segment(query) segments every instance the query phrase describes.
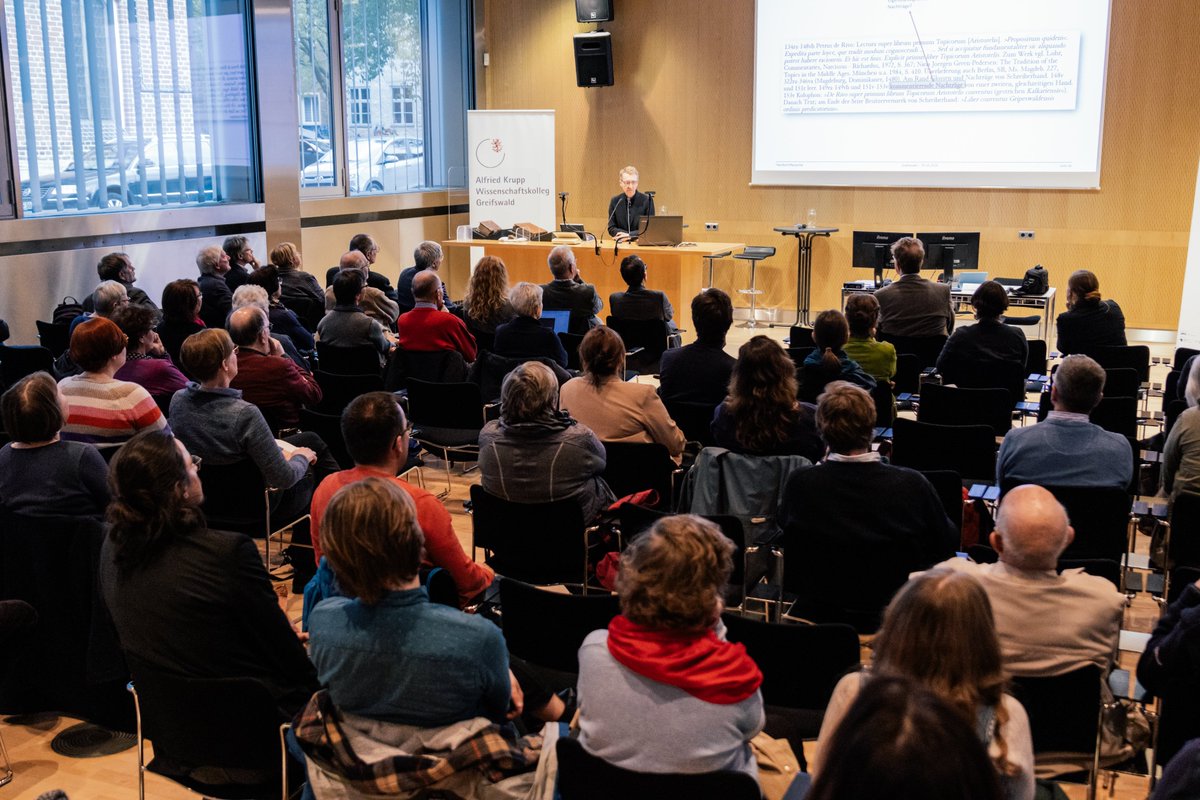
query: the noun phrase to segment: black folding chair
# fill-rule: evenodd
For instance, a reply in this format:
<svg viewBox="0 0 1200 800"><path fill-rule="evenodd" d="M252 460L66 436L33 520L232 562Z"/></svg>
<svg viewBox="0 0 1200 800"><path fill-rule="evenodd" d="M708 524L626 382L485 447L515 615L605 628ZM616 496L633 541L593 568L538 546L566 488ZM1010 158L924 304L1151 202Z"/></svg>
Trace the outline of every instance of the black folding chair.
<svg viewBox="0 0 1200 800"><path fill-rule="evenodd" d="M617 498L621 498L649 489L656 491L659 499L656 508L672 509L676 473L680 471L664 445L656 443L603 442L606 453L606 465L603 477Z"/></svg>
<svg viewBox="0 0 1200 800"><path fill-rule="evenodd" d="M895 400L889 382L880 380L869 392L875 405L876 411L876 427L890 427L895 418L896 414Z"/></svg>
<svg viewBox="0 0 1200 800"><path fill-rule="evenodd" d="M311 431L317 433L328 447L331 454L342 469L349 469L354 467L354 463L346 448L340 424L341 415L329 414L302 407L299 414L299 426L302 431Z"/></svg>
<svg viewBox="0 0 1200 800"><path fill-rule="evenodd" d="M473 462L478 460L478 440L480 431L485 423L484 403L478 385L469 382L455 383L434 383L410 377L408 386L409 419L416 430L414 434L422 445L439 454L445 464L446 492L451 490L450 462L455 461Z"/></svg>
<svg viewBox="0 0 1200 800"><path fill-rule="evenodd" d="M921 360L918 356L906 353L898 353L896 373L894 377L895 388L896 394L907 393L920 393L920 374L922 369Z"/></svg>
<svg viewBox="0 0 1200 800"><path fill-rule="evenodd" d="M499 587L502 626L508 650L519 658L539 666L566 673L578 674L578 651L587 635L593 631L607 628L608 624L620 611L618 598L612 594L577 595L550 591L510 578L502 578Z"/></svg>
<svg viewBox="0 0 1200 800"><path fill-rule="evenodd" d="M964 363L956 363L944 369L942 375L944 384L953 384L958 388L979 389L1004 389L1008 391L1010 412L1017 402L1024 400L1027 371L1025 363L1014 361L975 361ZM921 386L922 401L923 400L926 386Z"/></svg>
<svg viewBox="0 0 1200 800"><path fill-rule="evenodd" d="M1138 397L1141 386L1141 380L1136 369L1130 368L1105 369L1106 378L1103 389L1103 397Z"/></svg>
<svg viewBox="0 0 1200 800"><path fill-rule="evenodd" d="M961 478L956 472L948 470L927 470L921 472L934 488L945 510L947 516L961 534L963 515L963 486Z"/></svg>
<svg viewBox="0 0 1200 800"><path fill-rule="evenodd" d="M278 537L282 549L282 535L285 530L310 518L307 512L290 519L282 517L272 509L272 496L282 490L267 486L259 468L253 460L247 458L227 465L216 465L206 462L199 474L204 491L203 511L211 527L243 533L253 538L265 538L265 557L268 568L271 563L271 541ZM312 548L310 543L297 542L293 544Z"/></svg>
<svg viewBox="0 0 1200 800"><path fill-rule="evenodd" d="M810 347L815 348L815 342L813 338L813 329L808 326L793 325L790 328L788 345L791 347L797 348L804 347Z"/></svg>
<svg viewBox="0 0 1200 800"><path fill-rule="evenodd" d="M1164 438L1169 435L1178 417L1183 411L1187 409L1187 401L1181 399L1167 402L1164 408Z"/></svg>
<svg viewBox="0 0 1200 800"><path fill-rule="evenodd" d="M995 477L996 446L994 430L988 425L941 425L899 418L893 424L894 435L892 457L893 463L922 471L937 470L952 470L963 478L990 481Z"/></svg>
<svg viewBox="0 0 1200 800"><path fill-rule="evenodd" d="M322 400L315 409L323 414L338 415L358 396L371 392L384 390L384 383L378 372L368 374L348 375L329 373L319 369L313 374L322 391Z"/></svg>
<svg viewBox="0 0 1200 800"><path fill-rule="evenodd" d="M372 346L337 347L318 342L316 347L319 369L323 372L340 375L381 375L380 351Z"/></svg>
<svg viewBox="0 0 1200 800"><path fill-rule="evenodd" d="M1046 341L1038 339L1032 339L1027 342L1028 346L1028 350L1025 368L1027 374L1034 374L1043 375L1047 373L1047 361L1048 347Z"/></svg>
<svg viewBox="0 0 1200 800"><path fill-rule="evenodd" d="M711 425L716 409L716 405L664 399L664 404L669 414L683 432L688 441L695 441L706 447L715 444L711 430Z"/></svg>
<svg viewBox="0 0 1200 800"><path fill-rule="evenodd" d="M53 374L54 355L48 348L41 346L20 346L0 345L0 391L5 390L26 376L39 371L44 371Z"/></svg>
<svg viewBox="0 0 1200 800"><path fill-rule="evenodd" d="M1108 431L1117 433L1136 440L1138 427L1138 401L1136 396L1113 396L1105 395L1090 414L1090 421Z"/></svg>
<svg viewBox="0 0 1200 800"><path fill-rule="evenodd" d="M944 425L988 425L996 436L1002 436L1011 429L1014 404L1010 392L1002 388L964 388L927 384L921 388L918 421Z"/></svg>
<svg viewBox="0 0 1200 800"><path fill-rule="evenodd" d="M1103 578L1111 583L1119 591L1125 591L1120 583L1122 570L1120 562L1106 559L1085 558L1081 559L1065 558L1058 561L1055 569L1060 573L1069 569L1081 569L1087 574Z"/></svg>
<svg viewBox="0 0 1200 800"><path fill-rule="evenodd" d="M561 332L557 334L567 354L568 358L567 369L578 371L582 369L579 353L579 348L583 338L583 334L579 334L566 332Z"/></svg>
<svg viewBox="0 0 1200 800"><path fill-rule="evenodd" d="M627 352L640 347L641 351L627 358L627 368L636 371L640 374L657 374L660 370L661 357L667 348L670 332L668 322L661 320L626 319L609 315L606 320L606 324L620 335L625 345Z"/></svg>
<svg viewBox="0 0 1200 800"><path fill-rule="evenodd" d="M610 800L616 797L637 800L760 800L762 795L756 780L745 773L736 771L720 771L705 773L642 773L620 768L586 752L578 740L566 737L557 739L556 752L558 759L558 790L563 800Z"/></svg>
<svg viewBox="0 0 1200 800"><path fill-rule="evenodd" d="M478 484L470 487L472 506L473 548L485 549L485 561L500 575L535 584L573 583L583 585L586 593L587 563L587 533L579 504L575 499L567 499L544 503L519 503L502 499L489 493Z"/></svg>
<svg viewBox="0 0 1200 800"><path fill-rule="evenodd" d="M1193 356L1200 354L1200 350L1184 347L1177 347L1172 358L1171 365L1174 370L1181 370L1184 364Z"/></svg>
<svg viewBox="0 0 1200 800"><path fill-rule="evenodd" d="M1101 694L1104 677L1102 670L1097 665L1088 665L1059 676L1049 677L1014 677L1011 682L1011 693L1022 703L1029 717L1035 759L1057 763L1065 756L1075 756L1088 773L1088 798L1094 800L1100 759L1100 725L1104 707Z"/></svg>
<svg viewBox="0 0 1200 800"><path fill-rule="evenodd" d="M1096 348L1091 355L1104 369L1132 368L1136 370L1140 381L1145 382L1149 381L1150 359L1150 353L1148 345L1129 345L1125 346L1104 346Z"/></svg>
<svg viewBox="0 0 1200 800"><path fill-rule="evenodd" d="M49 349L55 358L59 356L69 348L70 328L69 324L56 324L37 319L36 325L41 346Z"/></svg>

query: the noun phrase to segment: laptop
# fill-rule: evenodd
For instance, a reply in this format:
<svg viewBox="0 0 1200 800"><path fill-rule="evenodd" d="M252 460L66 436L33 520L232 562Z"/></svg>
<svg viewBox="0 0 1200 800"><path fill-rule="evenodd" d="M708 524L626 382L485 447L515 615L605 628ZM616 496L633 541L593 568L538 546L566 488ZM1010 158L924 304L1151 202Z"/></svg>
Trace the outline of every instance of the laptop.
<svg viewBox="0 0 1200 800"><path fill-rule="evenodd" d="M544 327L552 328L556 334L568 332L569 328L570 310L546 310L544 309L539 320Z"/></svg>
<svg viewBox="0 0 1200 800"><path fill-rule="evenodd" d="M649 216L643 218L643 227L636 239L638 246L654 246L673 247L679 245L683 240L683 216Z"/></svg>

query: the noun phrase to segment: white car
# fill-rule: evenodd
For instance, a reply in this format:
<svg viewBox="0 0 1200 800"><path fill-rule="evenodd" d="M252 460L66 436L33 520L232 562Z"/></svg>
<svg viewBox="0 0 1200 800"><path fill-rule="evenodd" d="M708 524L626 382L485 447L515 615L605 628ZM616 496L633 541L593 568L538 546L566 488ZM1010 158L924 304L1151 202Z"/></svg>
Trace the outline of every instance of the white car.
<svg viewBox="0 0 1200 800"><path fill-rule="evenodd" d="M347 176L351 194L360 194L381 192L396 193L419 187L423 181L421 158L423 146L420 140L405 138L394 138L386 141L359 139L349 141L347 147ZM302 170L301 186L331 186L336 184L334 154L332 150Z"/></svg>

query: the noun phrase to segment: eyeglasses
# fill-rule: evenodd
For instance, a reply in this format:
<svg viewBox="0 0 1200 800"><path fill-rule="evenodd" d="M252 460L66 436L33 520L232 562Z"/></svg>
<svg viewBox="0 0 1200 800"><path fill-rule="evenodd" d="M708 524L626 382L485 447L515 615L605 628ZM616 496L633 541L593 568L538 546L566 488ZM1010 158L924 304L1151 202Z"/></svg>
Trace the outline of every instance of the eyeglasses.
<svg viewBox="0 0 1200 800"><path fill-rule="evenodd" d="M202 457L195 455L190 455L191 462L198 472L201 467L203 461Z"/></svg>

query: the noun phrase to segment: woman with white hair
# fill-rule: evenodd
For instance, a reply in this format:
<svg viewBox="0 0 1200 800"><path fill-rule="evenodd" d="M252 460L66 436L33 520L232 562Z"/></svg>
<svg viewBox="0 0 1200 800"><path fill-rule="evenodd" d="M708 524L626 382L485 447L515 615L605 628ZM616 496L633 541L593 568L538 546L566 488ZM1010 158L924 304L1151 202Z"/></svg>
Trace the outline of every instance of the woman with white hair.
<svg viewBox="0 0 1200 800"><path fill-rule="evenodd" d="M1183 393L1189 407L1178 416L1166 440L1162 461L1162 490L1172 499L1181 492L1200 494L1200 369L1191 369Z"/></svg>
<svg viewBox="0 0 1200 800"><path fill-rule="evenodd" d="M539 322L543 308L543 290L541 286L526 282L520 282L509 292L509 301L517 316L510 321L500 325L495 329L494 351L496 355L514 358L550 358L565 368L567 364L567 355L565 349L552 328L543 325Z"/></svg>

